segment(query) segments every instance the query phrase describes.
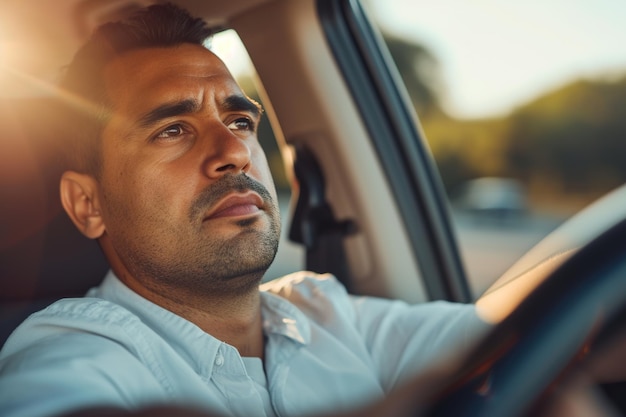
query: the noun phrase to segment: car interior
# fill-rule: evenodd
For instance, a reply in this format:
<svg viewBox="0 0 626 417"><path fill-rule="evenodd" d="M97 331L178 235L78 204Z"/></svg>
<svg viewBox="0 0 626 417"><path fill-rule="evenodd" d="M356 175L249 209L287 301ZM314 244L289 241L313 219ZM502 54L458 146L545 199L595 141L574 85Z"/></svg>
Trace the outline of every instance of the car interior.
<svg viewBox="0 0 626 417"><path fill-rule="evenodd" d="M242 74L244 90L263 104L267 126L269 157L282 199L283 234L277 259L265 279L304 269L335 274L351 293L405 300L411 304L441 299L462 302L474 301L465 275L443 186L404 87L377 30L358 0L175 0L177 4L206 19L212 27L241 42L255 72ZM100 23L116 19L153 2L148 0L61 0L53 2L6 0L0 3L3 28L2 54L6 54L5 64L0 64L0 215L0 346L22 319L62 297L80 297L103 278L109 268L96 242L83 238L63 212L58 195L58 182L64 166L61 137L55 112L62 97L55 88L54 82L77 48ZM543 295L526 302L523 312L512 316L510 327L487 338L471 365L459 370L456 377L482 384L486 375L475 364L493 362L522 329L535 332L528 345L548 334L551 327L536 329L530 323L542 323L539 313L555 307ZM602 244L614 246L604 295L624 285L615 274L622 268L615 230ZM598 244L575 258L567 271L597 268L604 247ZM525 389L520 376L526 370L518 367L501 391ZM216 51L229 65L234 44L228 40L219 52L219 33L214 41ZM462 415L443 406L432 410L432 415ZM617 297L611 303L611 318L621 303ZM581 335L593 330L594 323L584 323ZM469 392L448 390L466 401ZM562 343L573 346L580 342L561 337ZM544 352L526 347L527 356ZM568 330L557 335L574 334L577 330L564 325ZM515 403L521 407L535 392ZM575 290L584 293L588 281ZM560 373L556 367L544 379ZM507 371L518 356L511 356ZM476 415L469 406L465 415ZM562 287L551 287L552 294Z"/></svg>
<svg viewBox="0 0 626 417"><path fill-rule="evenodd" d="M432 278L430 294L421 278L424 272L419 266L403 220L378 156L379 151L366 139L369 135L327 41L317 15L324 3L329 15L340 13L331 2L297 1L252 1L180 1L180 5L197 15L204 16L214 27L234 30L245 46L256 71L257 89L293 183L298 185L291 206L285 210L284 234L296 242L283 244L295 246L298 261L293 270L305 268L321 272L335 272L353 292L405 299L414 302L436 298L469 299L462 286L448 294L436 276ZM5 6L32 23L22 28L30 38L17 46L35 49L23 51L41 56L37 75L6 71L6 89L2 102L2 195L1 288L2 308L6 315L16 315L11 325L3 328L3 335L28 312L63 296L79 296L103 277L107 267L95 242L88 241L76 232L62 211L58 198L58 179L62 169L61 151L62 139L55 135L55 108L54 79L77 47L100 22L111 20L140 6L141 2L100 2L71 0L57 3L53 7L14 2ZM432 184L421 179L431 190L426 190L434 208L421 208L434 212L441 208L436 181ZM51 39L47 37L56 17L62 30ZM443 262L433 263L428 269L440 276ZM443 231L418 230L420 236ZM420 251L434 251L422 243ZM47 20L44 28L36 24L43 19ZM73 16L67 28L66 16Z"/></svg>

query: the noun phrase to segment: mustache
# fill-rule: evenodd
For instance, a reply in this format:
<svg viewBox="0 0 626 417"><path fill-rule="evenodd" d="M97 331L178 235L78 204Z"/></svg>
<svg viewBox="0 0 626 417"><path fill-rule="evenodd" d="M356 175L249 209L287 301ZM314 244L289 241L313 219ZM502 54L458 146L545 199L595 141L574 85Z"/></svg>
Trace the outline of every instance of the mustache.
<svg viewBox="0 0 626 417"><path fill-rule="evenodd" d="M189 216L192 220L204 214L206 210L214 205L224 197L229 194L236 192L242 193L248 191L256 192L262 199L266 207L273 207L275 204L272 195L264 185L242 173L237 175L233 174L227 174L214 183L204 189L192 203L189 212Z"/></svg>

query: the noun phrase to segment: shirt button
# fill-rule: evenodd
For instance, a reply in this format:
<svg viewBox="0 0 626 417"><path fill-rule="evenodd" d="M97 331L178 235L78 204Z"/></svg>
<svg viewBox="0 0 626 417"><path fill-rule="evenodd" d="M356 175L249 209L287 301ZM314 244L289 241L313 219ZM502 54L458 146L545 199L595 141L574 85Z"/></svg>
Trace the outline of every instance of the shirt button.
<svg viewBox="0 0 626 417"><path fill-rule="evenodd" d="M221 355L217 355L215 359L214 364L217 366L222 366L224 363L224 357Z"/></svg>

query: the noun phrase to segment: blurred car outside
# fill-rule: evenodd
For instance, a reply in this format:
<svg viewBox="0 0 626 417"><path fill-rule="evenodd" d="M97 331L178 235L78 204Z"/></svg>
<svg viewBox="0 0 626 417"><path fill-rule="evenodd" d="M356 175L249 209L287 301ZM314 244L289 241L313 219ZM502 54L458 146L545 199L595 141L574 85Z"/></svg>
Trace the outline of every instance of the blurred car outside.
<svg viewBox="0 0 626 417"><path fill-rule="evenodd" d="M454 207L460 211L468 214L481 221L494 221L500 223L508 223L525 217L529 212L527 192L523 184L517 179L496 177L483 177L467 181L461 186L453 201Z"/></svg>

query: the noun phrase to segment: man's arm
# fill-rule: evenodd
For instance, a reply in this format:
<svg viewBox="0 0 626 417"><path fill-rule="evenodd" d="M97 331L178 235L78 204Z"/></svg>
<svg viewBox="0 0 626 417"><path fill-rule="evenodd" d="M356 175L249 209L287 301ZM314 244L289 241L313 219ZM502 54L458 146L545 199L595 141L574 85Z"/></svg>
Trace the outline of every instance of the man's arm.
<svg viewBox="0 0 626 417"><path fill-rule="evenodd" d="M357 325L368 345L373 359L380 371L380 378L387 392L401 383L436 366L443 364L469 351L491 327L477 316L474 305L443 302L433 302L411 305L402 302L368 298L354 298L355 313Z"/></svg>

